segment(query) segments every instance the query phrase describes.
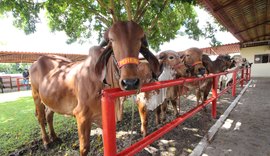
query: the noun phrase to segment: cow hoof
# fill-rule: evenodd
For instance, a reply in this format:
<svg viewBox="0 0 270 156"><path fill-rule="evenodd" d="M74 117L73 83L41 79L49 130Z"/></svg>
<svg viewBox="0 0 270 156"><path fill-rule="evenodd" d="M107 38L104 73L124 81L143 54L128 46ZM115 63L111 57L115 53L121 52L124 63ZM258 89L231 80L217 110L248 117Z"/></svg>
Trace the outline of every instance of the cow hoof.
<svg viewBox="0 0 270 156"><path fill-rule="evenodd" d="M142 137L145 138L147 134L145 133L147 132L142 132Z"/></svg>
<svg viewBox="0 0 270 156"><path fill-rule="evenodd" d="M63 142L62 139L61 139L57 137L55 138L54 139L53 137L52 142L57 143L62 143Z"/></svg>
<svg viewBox="0 0 270 156"><path fill-rule="evenodd" d="M44 145L44 149L47 151L49 148L50 150L51 144L49 143L45 144Z"/></svg>

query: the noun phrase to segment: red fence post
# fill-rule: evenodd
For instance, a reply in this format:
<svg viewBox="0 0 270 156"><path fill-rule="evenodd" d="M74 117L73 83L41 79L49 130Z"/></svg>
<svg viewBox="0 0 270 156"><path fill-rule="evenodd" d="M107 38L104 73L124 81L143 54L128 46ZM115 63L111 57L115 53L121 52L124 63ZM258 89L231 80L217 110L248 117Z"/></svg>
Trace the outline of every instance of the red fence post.
<svg viewBox="0 0 270 156"><path fill-rule="evenodd" d="M19 92L20 90L20 85L19 78L16 78L16 82L18 90Z"/></svg>
<svg viewBox="0 0 270 156"><path fill-rule="evenodd" d="M214 78L213 76L213 81L212 92L212 96L214 99L212 102L212 117L215 118L216 118L216 113L217 115L216 111L217 99L217 92L218 84L219 76L215 76Z"/></svg>
<svg viewBox="0 0 270 156"><path fill-rule="evenodd" d="M232 96L235 96L236 94L236 80L237 72L239 71L235 71L233 72L233 76L232 89Z"/></svg>
<svg viewBox="0 0 270 156"><path fill-rule="evenodd" d="M103 90L102 101L102 118L103 136L103 142L104 152L104 156L116 156L116 130L115 113L115 98L112 98L108 96L106 96L106 92L104 91Z"/></svg>
<svg viewBox="0 0 270 156"><path fill-rule="evenodd" d="M240 83L242 88L243 88L244 80L245 80L244 76L245 74L244 73L244 69L241 69L241 78Z"/></svg>

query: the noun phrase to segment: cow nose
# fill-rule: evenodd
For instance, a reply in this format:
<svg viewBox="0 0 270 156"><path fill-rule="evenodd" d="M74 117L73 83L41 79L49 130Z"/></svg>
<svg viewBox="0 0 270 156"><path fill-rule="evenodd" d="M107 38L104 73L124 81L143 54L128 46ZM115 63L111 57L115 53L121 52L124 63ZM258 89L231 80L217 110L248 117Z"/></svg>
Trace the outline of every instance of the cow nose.
<svg viewBox="0 0 270 156"><path fill-rule="evenodd" d="M200 75L204 75L206 71L206 69L204 68L199 68L198 70Z"/></svg>
<svg viewBox="0 0 270 156"><path fill-rule="evenodd" d="M138 79L125 79L121 81L121 83L125 90L131 90L138 89L140 80Z"/></svg>

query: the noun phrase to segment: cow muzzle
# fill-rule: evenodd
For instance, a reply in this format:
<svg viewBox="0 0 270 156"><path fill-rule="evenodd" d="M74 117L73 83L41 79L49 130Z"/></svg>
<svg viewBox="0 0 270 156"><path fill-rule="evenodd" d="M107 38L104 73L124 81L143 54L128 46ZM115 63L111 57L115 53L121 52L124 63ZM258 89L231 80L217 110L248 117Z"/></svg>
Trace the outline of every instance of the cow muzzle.
<svg viewBox="0 0 270 156"><path fill-rule="evenodd" d="M198 69L199 73L199 75L204 76L202 75L206 74L206 69L203 67Z"/></svg>
<svg viewBox="0 0 270 156"><path fill-rule="evenodd" d="M121 81L121 85L124 90L134 90L138 89L140 84L140 80L137 78L133 79L125 79Z"/></svg>
<svg viewBox="0 0 270 156"><path fill-rule="evenodd" d="M118 60L117 67L118 65L118 70L122 72L119 73L120 83L120 88L123 90L135 90L139 89L140 85L140 80L141 79L137 78L137 65L139 64L139 60L136 58L132 57L128 57L123 59L119 61Z"/></svg>

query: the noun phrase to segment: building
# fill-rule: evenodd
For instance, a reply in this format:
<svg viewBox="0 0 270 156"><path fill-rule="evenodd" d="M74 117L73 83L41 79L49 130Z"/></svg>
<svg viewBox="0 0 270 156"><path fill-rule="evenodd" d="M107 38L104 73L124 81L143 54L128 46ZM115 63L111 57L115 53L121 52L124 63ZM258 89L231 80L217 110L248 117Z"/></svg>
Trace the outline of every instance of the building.
<svg viewBox="0 0 270 156"><path fill-rule="evenodd" d="M256 77L270 77L270 39L270 0L256 0L258 1L250 0L199 0L199 3L204 7L230 32L241 42L239 43L240 49L240 54L244 57L246 57L249 62L253 62L251 76Z"/></svg>

